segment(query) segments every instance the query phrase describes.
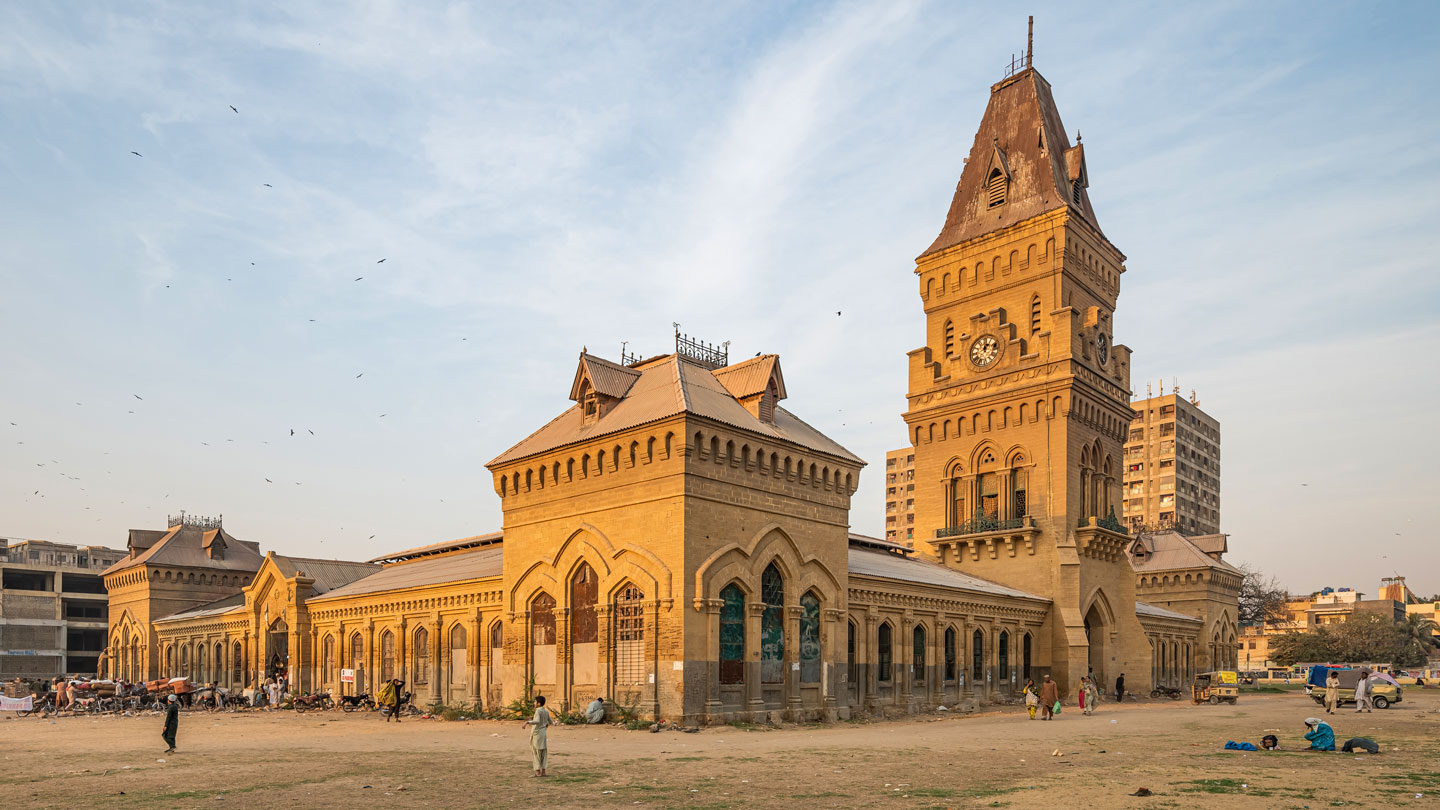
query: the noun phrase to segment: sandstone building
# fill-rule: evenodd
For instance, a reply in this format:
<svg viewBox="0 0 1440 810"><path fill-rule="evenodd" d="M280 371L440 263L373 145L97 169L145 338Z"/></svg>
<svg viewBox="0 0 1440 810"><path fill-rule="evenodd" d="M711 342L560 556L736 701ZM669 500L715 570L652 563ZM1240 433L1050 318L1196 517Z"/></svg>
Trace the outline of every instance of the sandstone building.
<svg viewBox="0 0 1440 810"><path fill-rule="evenodd" d="M238 686L283 666L300 689L367 690L383 677L404 677L421 702L504 704L537 691L570 708L600 696L650 715L701 723L736 720L844 718L856 711L906 711L1017 695L1026 680L1052 673L1068 695L1088 671L1108 682L1123 671L1133 692L1181 680L1233 653L1236 580L1221 559L1226 543L1131 535L1119 520L1122 449L1131 420L1128 351L1109 339L1124 257L1101 232L1086 191L1090 180L1081 145L1070 146L1044 77L1027 67L995 85L941 235L916 263L927 345L910 353L906 501L914 498L914 535L881 539L851 533L849 509L864 461L783 406L789 392L777 354L730 363L727 352L676 335L674 352L646 359L579 354L564 410L487 464L503 514L503 531L402 551L365 563L265 555L214 526L172 525L167 532L131 532L132 558L110 570L112 643L131 650L135 676L201 670Z"/></svg>
<svg viewBox="0 0 1440 810"><path fill-rule="evenodd" d="M1188 535L1213 535L1219 532L1220 498L1220 423L1201 410L1193 395L1188 402L1176 392L1133 402L1134 415L1124 447L1123 504L1123 521L1133 531L1176 530Z"/></svg>

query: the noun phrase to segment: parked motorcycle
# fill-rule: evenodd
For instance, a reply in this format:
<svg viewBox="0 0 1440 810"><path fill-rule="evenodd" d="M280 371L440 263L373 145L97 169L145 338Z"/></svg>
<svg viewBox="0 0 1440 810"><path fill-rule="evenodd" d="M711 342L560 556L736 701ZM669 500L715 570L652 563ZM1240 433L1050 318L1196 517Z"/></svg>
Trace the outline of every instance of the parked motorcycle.
<svg viewBox="0 0 1440 810"><path fill-rule="evenodd" d="M322 692L309 695L298 695L292 698L292 707L298 712L317 709L326 710L333 708L334 704L329 692Z"/></svg>
<svg viewBox="0 0 1440 810"><path fill-rule="evenodd" d="M368 693L363 693L359 695L345 695L340 697L340 706L344 712L365 711L374 711L376 708L376 703L373 697Z"/></svg>

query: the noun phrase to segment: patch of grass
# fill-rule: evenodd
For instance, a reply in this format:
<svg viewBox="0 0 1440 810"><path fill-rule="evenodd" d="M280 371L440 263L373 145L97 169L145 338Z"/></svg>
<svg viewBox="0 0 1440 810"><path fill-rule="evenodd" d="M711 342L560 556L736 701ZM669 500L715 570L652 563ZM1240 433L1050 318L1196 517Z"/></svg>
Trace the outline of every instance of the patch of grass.
<svg viewBox="0 0 1440 810"><path fill-rule="evenodd" d="M840 797L848 798L850 794L834 792L818 792L820 793L797 794L792 795L791 798L800 799L825 798Z"/></svg>
<svg viewBox="0 0 1440 810"><path fill-rule="evenodd" d="M702 761L706 760L706 757L696 756L683 756L681 757L670 757L665 761L672 762L679 762Z"/></svg>
<svg viewBox="0 0 1440 810"><path fill-rule="evenodd" d="M1433 788L1440 788L1440 771L1435 772L1419 772L1385 773L1379 774L1372 778L1394 784L1412 787Z"/></svg>
<svg viewBox="0 0 1440 810"><path fill-rule="evenodd" d="M909 795L915 797L951 798L957 795L957 791L952 789L934 788L919 788L908 791Z"/></svg>
<svg viewBox="0 0 1440 810"><path fill-rule="evenodd" d="M1272 791L1254 786L1246 787L1246 783L1239 779L1221 778L1219 779L1202 779L1181 783L1177 786L1180 792L1188 793L1233 794L1240 794L1264 797L1273 796Z"/></svg>
<svg viewBox="0 0 1440 810"><path fill-rule="evenodd" d="M563 773L548 777L548 781L552 783L573 784L587 784L596 782L601 779L601 775L597 773L578 771L579 772Z"/></svg>

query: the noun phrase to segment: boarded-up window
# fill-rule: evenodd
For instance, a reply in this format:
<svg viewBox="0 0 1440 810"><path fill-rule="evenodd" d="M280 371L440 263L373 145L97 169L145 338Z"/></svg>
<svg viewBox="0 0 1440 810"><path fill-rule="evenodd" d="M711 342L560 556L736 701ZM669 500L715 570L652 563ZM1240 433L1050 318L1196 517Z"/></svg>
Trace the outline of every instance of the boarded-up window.
<svg viewBox="0 0 1440 810"><path fill-rule="evenodd" d="M462 684L466 682L467 666L467 634L465 629L461 624L457 624L452 627L450 634L450 644L449 679L452 684Z"/></svg>
<svg viewBox="0 0 1440 810"><path fill-rule="evenodd" d="M596 603L598 596L598 578L592 568L583 562L570 580L570 606L571 610L569 627L572 674L574 684L592 685L600 683L598 664L598 630L596 614Z"/></svg>
<svg viewBox="0 0 1440 810"><path fill-rule="evenodd" d="M416 684L425 684L429 682L429 675L431 666L429 636L427 628L421 627L414 632L414 671L412 681Z"/></svg>
<svg viewBox="0 0 1440 810"><path fill-rule="evenodd" d="M387 630L382 633L380 641L380 677L382 681L389 681L395 677L395 659L396 655L394 634Z"/></svg>
<svg viewBox="0 0 1440 810"><path fill-rule="evenodd" d="M645 651L644 594L639 588L629 584L616 596L614 613L615 617L615 681L621 684L643 684L647 679L647 671Z"/></svg>
<svg viewBox="0 0 1440 810"><path fill-rule="evenodd" d="M892 630L890 624L886 623L879 626L877 636L877 681L889 683L892 679L892 655L893 651Z"/></svg>
<svg viewBox="0 0 1440 810"><path fill-rule="evenodd" d="M743 593L738 586L731 584L721 591L722 607L720 621L720 680L722 684L740 684L744 682L745 632L745 599Z"/></svg>
<svg viewBox="0 0 1440 810"><path fill-rule="evenodd" d="M762 600L765 606L761 618L761 683L784 683L784 585L783 578L775 564L771 563L763 572L761 580Z"/></svg>
<svg viewBox="0 0 1440 810"><path fill-rule="evenodd" d="M322 652L322 678L325 683L336 681L335 640L333 636L327 635L323 641Z"/></svg>
<svg viewBox="0 0 1440 810"><path fill-rule="evenodd" d="M801 614L799 627L800 659L800 678L802 683L819 683L821 678L820 605L818 597L812 592L807 592L801 599Z"/></svg>
<svg viewBox="0 0 1440 810"><path fill-rule="evenodd" d="M918 684L925 682L927 665L926 634L925 626L918 625L913 628L912 639L912 677L914 682Z"/></svg>
<svg viewBox="0 0 1440 810"><path fill-rule="evenodd" d="M531 601L531 617L532 673L535 684L556 684L556 626L554 613L555 599L548 594L541 593Z"/></svg>
<svg viewBox="0 0 1440 810"><path fill-rule="evenodd" d="M500 684L504 681L502 677L503 669L503 623L498 620L491 625L490 632L491 659L490 666L491 679L494 684Z"/></svg>

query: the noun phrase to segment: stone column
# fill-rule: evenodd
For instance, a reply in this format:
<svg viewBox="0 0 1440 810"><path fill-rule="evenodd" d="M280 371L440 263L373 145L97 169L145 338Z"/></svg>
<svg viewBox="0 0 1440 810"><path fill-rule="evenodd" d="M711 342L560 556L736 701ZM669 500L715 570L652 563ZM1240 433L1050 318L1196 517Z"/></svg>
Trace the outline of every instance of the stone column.
<svg viewBox="0 0 1440 810"><path fill-rule="evenodd" d="M913 634L914 618L910 612L906 611L901 620L899 631L900 639L894 639L893 648L897 650L901 675L898 686L900 705L908 712L911 708L911 703L913 699Z"/></svg>
<svg viewBox="0 0 1440 810"><path fill-rule="evenodd" d="M442 621L437 613L432 616L431 668L434 687L431 693L433 702L449 701L449 683L451 679L448 674L453 667L453 659L450 648L449 640L444 637ZM449 666L442 666L442 651L452 662Z"/></svg>
<svg viewBox="0 0 1440 810"><path fill-rule="evenodd" d="M843 622L845 614L836 608L822 611L821 643L822 657L822 701L826 720L831 723L838 719L839 693L842 684L848 683L848 625Z"/></svg>
<svg viewBox="0 0 1440 810"><path fill-rule="evenodd" d="M879 619L878 614L872 610L865 615L865 634L866 662L864 684L862 691L862 705L869 709L877 708L877 669L879 665L878 629Z"/></svg>
<svg viewBox="0 0 1440 810"><path fill-rule="evenodd" d="M799 604L792 604L784 607L784 688L787 718L793 721L798 721L801 708L800 669L800 619L804 611Z"/></svg>
<svg viewBox="0 0 1440 810"><path fill-rule="evenodd" d="M570 627L571 609L557 607L554 611L556 622L556 681L555 685L556 695L562 707L569 709L572 698L570 685L572 673L570 663L572 656Z"/></svg>
<svg viewBox="0 0 1440 810"><path fill-rule="evenodd" d="M481 637L481 629L480 612L477 608L474 616L468 621L467 634L467 647L466 656L468 695L472 703L480 705L482 692L481 686L480 671L482 658L481 654L487 641Z"/></svg>
<svg viewBox="0 0 1440 810"><path fill-rule="evenodd" d="M762 617L765 607L763 602L747 601L746 633L747 639L745 674L747 705L754 721L762 721L765 707L761 681L761 655L762 637L761 633Z"/></svg>
<svg viewBox="0 0 1440 810"><path fill-rule="evenodd" d="M707 722L717 722L724 709L720 689L720 621L723 604L723 599L705 599L702 606L704 613L706 632L706 683L705 710Z"/></svg>

